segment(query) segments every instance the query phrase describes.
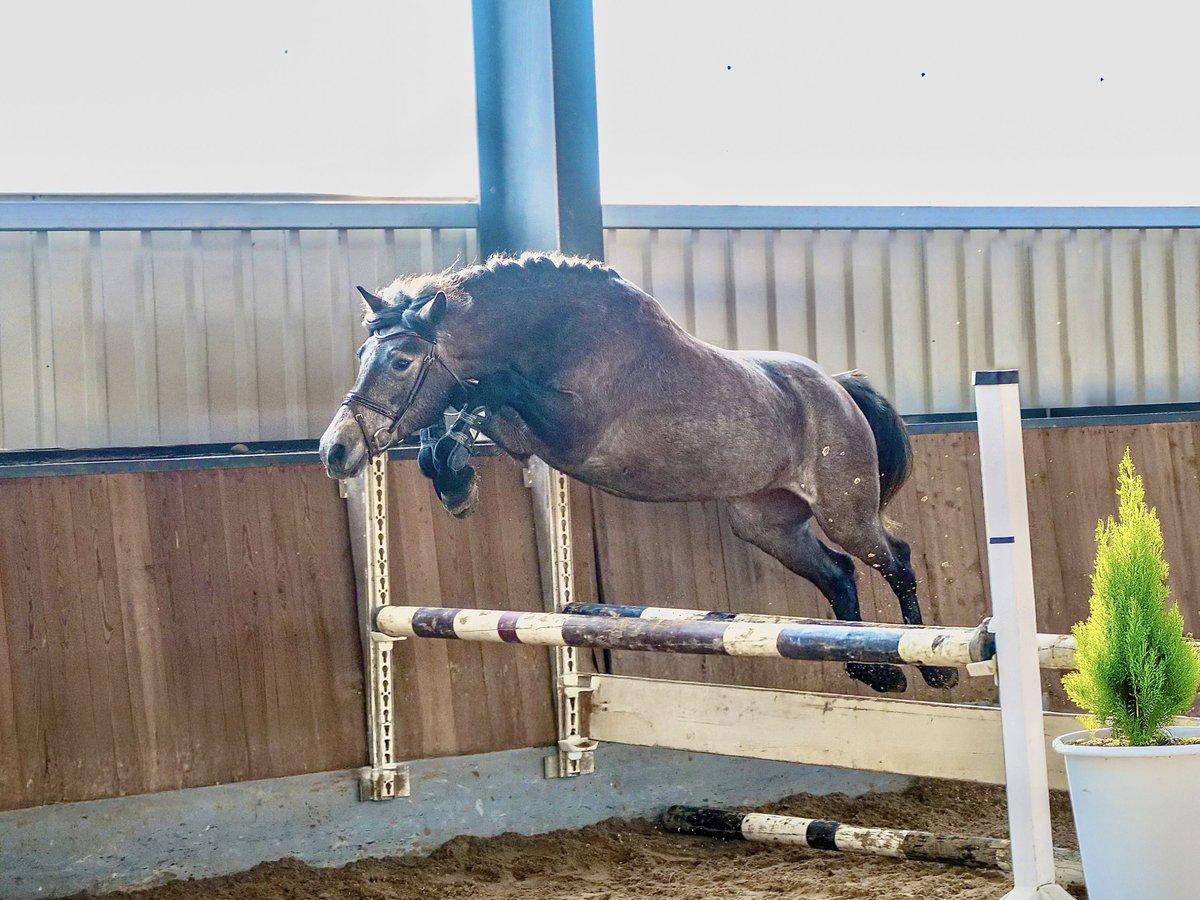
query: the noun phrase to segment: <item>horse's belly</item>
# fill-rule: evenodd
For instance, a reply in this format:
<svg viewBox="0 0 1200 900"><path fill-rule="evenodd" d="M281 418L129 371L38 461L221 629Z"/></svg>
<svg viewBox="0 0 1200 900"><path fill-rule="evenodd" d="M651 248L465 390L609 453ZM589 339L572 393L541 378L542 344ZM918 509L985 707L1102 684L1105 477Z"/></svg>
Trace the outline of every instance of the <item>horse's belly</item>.
<svg viewBox="0 0 1200 900"><path fill-rule="evenodd" d="M657 454L641 452L633 454L595 454L580 464L564 467L564 471L580 480L613 494L635 500L660 502L706 500L745 495L767 489L776 481L781 467L778 463L772 466L761 459L747 464L745 460L724 459L714 453L699 459L692 454L676 453Z"/></svg>

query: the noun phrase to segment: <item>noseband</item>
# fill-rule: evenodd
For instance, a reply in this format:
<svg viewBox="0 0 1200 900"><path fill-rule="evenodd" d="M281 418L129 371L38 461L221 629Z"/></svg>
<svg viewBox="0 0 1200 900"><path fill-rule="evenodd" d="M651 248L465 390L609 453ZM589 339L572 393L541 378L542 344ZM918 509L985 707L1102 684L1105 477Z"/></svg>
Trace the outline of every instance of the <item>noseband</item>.
<svg viewBox="0 0 1200 900"><path fill-rule="evenodd" d="M414 330L401 329L383 334L371 334L380 342L411 335L429 344L429 349L421 361L412 386L404 402L397 410L393 411L362 394L351 390L343 400L340 406L350 408L356 405L375 413L387 420L388 424L378 429L369 436L361 413L352 413L362 433L369 457L383 453L396 442L399 422L413 405L434 363L439 364L455 381L465 394L469 394L466 384L440 358L437 340Z"/></svg>

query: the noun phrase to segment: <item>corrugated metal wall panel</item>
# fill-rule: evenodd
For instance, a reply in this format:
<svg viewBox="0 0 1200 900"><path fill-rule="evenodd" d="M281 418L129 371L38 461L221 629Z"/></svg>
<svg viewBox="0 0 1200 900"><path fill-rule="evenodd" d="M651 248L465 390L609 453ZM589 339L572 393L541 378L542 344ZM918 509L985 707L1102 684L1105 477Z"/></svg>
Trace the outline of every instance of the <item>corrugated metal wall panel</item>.
<svg viewBox="0 0 1200 900"><path fill-rule="evenodd" d="M381 230L0 232L0 448L96 447L312 438L320 434L356 372L353 352L362 336L354 284L382 285L401 272L426 271L476 259L476 232L466 229Z"/></svg>
<svg viewBox="0 0 1200 900"><path fill-rule="evenodd" d="M628 278L647 287L688 330L723 347L783 349L809 356L831 370L863 367L906 414L970 409L970 370L1011 365L1021 369L1025 404L1073 406L1200 399L1200 230L676 230L608 229L608 259ZM319 435L354 373L353 351L361 335L352 285L386 283L395 273L421 271L476 259L476 234L470 229L0 232L0 448L90 447L309 438Z"/></svg>
<svg viewBox="0 0 1200 900"><path fill-rule="evenodd" d="M609 261L628 277L656 294L675 318L697 336L727 348L776 348L813 357L830 371L864 368L906 414L971 409L970 373L975 368L1016 367L1022 371L1023 403L1032 406L1076 406L1200 400L1200 229L1039 230L678 230L608 229L606 235Z"/></svg>

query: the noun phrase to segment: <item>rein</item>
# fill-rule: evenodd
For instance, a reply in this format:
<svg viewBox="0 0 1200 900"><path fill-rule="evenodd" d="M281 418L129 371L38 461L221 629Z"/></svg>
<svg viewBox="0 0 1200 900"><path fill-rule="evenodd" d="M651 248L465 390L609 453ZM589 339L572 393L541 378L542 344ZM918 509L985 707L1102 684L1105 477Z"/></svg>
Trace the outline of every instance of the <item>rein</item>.
<svg viewBox="0 0 1200 900"><path fill-rule="evenodd" d="M416 377L404 402L397 410L393 411L364 395L353 390L347 393L340 405L348 408L357 405L385 418L388 424L376 430L373 435L369 435L361 413L352 413L363 436L369 458L384 452L396 442L399 422L413 405L434 363L439 364L455 381L467 398L471 393L461 378L449 368L439 354L437 341L417 331L405 329L383 334L371 334L378 342L406 336L415 336L431 346L420 362Z"/></svg>

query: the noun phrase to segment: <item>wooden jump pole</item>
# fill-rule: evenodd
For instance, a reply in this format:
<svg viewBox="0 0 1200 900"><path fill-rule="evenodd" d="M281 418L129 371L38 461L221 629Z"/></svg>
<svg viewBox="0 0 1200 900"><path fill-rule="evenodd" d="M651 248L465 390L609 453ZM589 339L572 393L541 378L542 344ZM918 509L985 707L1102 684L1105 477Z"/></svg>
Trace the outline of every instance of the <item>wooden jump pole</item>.
<svg viewBox="0 0 1200 900"><path fill-rule="evenodd" d="M1007 840L900 829L860 827L827 820L734 811L692 806L671 806L664 813L662 823L666 830L678 833L734 840L798 846L818 850L849 852L997 870L1012 874L1011 842ZM1081 888L1084 884L1080 857L1077 851L1054 849L1054 860L1058 884Z"/></svg>
<svg viewBox="0 0 1200 900"><path fill-rule="evenodd" d="M646 606L588 603L570 603L562 611L567 614L592 616L690 621L698 620L787 624L827 624L835 620L750 613L741 613ZM1072 634L1038 633L1037 640L1039 664L1042 669L1069 670L1075 668L1075 642ZM836 624L852 627L880 627L874 623L836 620ZM927 626L887 625L891 628L923 628Z"/></svg>
<svg viewBox="0 0 1200 900"><path fill-rule="evenodd" d="M961 666L988 661L994 649L984 626L965 628L847 624L825 620L796 624L700 620L684 621L473 609L385 606L376 611L376 631L393 638L437 638L469 641L652 651L656 652L781 658L792 660Z"/></svg>

